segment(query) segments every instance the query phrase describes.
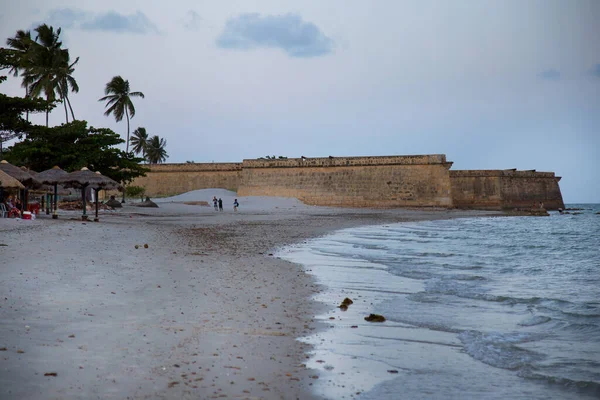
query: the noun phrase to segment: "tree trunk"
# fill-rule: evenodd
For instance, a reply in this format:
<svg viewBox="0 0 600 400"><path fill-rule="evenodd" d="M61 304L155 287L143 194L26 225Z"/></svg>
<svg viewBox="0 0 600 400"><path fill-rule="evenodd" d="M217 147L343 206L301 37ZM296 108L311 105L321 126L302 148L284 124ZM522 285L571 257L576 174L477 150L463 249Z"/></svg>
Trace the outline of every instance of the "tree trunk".
<svg viewBox="0 0 600 400"><path fill-rule="evenodd" d="M47 97L46 101L47 99L46 110L46 127L48 127L49 123L48 124L49 110L49 97L47 94Z"/></svg>
<svg viewBox="0 0 600 400"><path fill-rule="evenodd" d="M63 98L63 104L65 112L66 122L66 123L70 122L68 120L68 113L66 100L67 99Z"/></svg>
<svg viewBox="0 0 600 400"><path fill-rule="evenodd" d="M125 106L125 110L127 119L127 136L126 149L126 153L128 153L129 141L130 125L128 111L126 107Z"/></svg>
<svg viewBox="0 0 600 400"><path fill-rule="evenodd" d="M74 113L69 99L67 94L66 98L70 111L71 111L72 121L75 121Z"/></svg>
<svg viewBox="0 0 600 400"><path fill-rule="evenodd" d="M25 90L26 88L26 98L29 98L29 85L26 85ZM29 122L29 112L27 109L26 114L26 121Z"/></svg>

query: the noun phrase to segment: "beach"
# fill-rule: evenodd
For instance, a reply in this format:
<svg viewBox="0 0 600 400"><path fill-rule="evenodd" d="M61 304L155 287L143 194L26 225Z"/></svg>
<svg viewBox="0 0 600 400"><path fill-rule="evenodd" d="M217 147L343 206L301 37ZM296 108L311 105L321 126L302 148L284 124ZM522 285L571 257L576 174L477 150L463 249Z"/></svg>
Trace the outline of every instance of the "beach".
<svg viewBox="0 0 600 400"><path fill-rule="evenodd" d="M57 221L44 214L33 221L0 218L0 399L153 398L241 398L256 399L321 398L312 388L320 377L320 371L306 367L312 345L299 339L327 327L314 318L337 305L320 303L312 298L323 290L301 266L277 257L277 249L346 228L395 222L458 218L495 214L475 211L398 209L392 210L344 209L306 206L294 199L266 198L240 198L241 208L235 213L232 206L235 193L218 190L204 190L157 201L159 208L140 208L129 205L115 212L102 211L99 223L81 221L79 211L62 212ZM222 213L206 206L188 205L184 201L210 201L213 195L222 197L226 206Z"/></svg>

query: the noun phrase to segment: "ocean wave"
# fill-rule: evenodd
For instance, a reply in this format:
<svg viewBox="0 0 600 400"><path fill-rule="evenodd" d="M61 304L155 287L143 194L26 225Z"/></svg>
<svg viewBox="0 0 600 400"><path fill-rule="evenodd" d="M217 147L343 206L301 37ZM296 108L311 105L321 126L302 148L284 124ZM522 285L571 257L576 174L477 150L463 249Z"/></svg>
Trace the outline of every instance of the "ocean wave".
<svg viewBox="0 0 600 400"><path fill-rule="evenodd" d="M485 333L471 330L469 331L464 331L458 335L459 340L463 343L466 353L472 357L486 364L499 368L511 370L517 370L530 367L536 362L543 360L545 356L539 353L521 348L517 345L539 339L539 336L527 333Z"/></svg>
<svg viewBox="0 0 600 400"><path fill-rule="evenodd" d="M522 321L518 323L518 325L523 326L533 326L543 324L548 322L552 320L553 319L547 316L539 315L538 316L534 316L527 318Z"/></svg>
<svg viewBox="0 0 600 400"><path fill-rule="evenodd" d="M600 397L600 383L595 381L574 380L567 378L541 374L532 372L528 370L523 370L518 373L518 375L526 379L542 381L548 384L559 386L564 389L569 389L581 394L590 395L596 397Z"/></svg>

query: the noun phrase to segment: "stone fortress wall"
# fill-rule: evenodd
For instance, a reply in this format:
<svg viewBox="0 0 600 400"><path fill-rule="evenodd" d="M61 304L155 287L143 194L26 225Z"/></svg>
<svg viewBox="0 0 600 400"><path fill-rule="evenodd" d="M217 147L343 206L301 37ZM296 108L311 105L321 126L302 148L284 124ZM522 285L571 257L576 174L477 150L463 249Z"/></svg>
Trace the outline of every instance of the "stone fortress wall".
<svg viewBox="0 0 600 400"><path fill-rule="evenodd" d="M561 178L555 176L554 172L520 171L511 168L510 170L464 170L450 171L450 179L452 188L453 206L459 208L498 209L531 208L541 202L546 209L552 209L564 208L564 204L558 183Z"/></svg>
<svg viewBox="0 0 600 400"><path fill-rule="evenodd" d="M168 196L204 188L221 188L237 191L239 196L264 196L295 197L307 204L326 206L384 208L405 207L430 207L488 209L530 208L542 201L547 209L555 209L564 206L558 183L560 179L551 172L504 170L486 170L450 171L452 162L448 162L445 155L417 155L410 156L338 157L279 159L259 159L245 160L241 163L197 163L152 165L146 177L137 178L131 185L144 186L148 196Z"/></svg>
<svg viewBox="0 0 600 400"><path fill-rule="evenodd" d="M222 188L237 191L240 185L242 174L242 163L186 163L184 164L157 164L147 166L152 170L143 177L138 177L130 185L142 186L146 188L146 194L151 197L175 195L198 189L213 188Z"/></svg>
<svg viewBox="0 0 600 400"><path fill-rule="evenodd" d="M381 208L398 207L426 207L431 206L452 207L448 170L452 164L447 162L444 155L425 155L427 156L359 157L270 160L244 160L242 171L242 183L238 191L240 196L268 196L295 197L307 204L328 206Z"/></svg>

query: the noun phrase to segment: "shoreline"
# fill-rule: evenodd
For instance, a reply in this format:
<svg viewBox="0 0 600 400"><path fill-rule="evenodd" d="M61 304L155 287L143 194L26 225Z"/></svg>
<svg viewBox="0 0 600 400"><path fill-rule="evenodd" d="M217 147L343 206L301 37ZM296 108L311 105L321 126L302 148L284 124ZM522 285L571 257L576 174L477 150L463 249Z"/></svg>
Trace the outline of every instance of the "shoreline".
<svg viewBox="0 0 600 400"><path fill-rule="evenodd" d="M262 207L243 207L239 213L214 213L212 209L160 202L160 209L141 209L128 206L119 212L102 214L100 224L67 219L79 213L65 213L58 221L44 215L35 221L0 220L1 243L0 256L9 262L0 272L1 311L4 316L0 322L0 348L7 348L0 355L2 398L44 397L79 398L83 397L184 398L210 397L259 398L320 398L311 391L319 373L304 366L310 346L298 339L325 327L315 317L327 308L311 298L323 289L299 265L270 256L278 249L349 227L418 220L490 215L495 213L437 210L366 210L311 207L283 201L275 207L260 200ZM29 224L31 228L15 228L9 224ZM24 252L18 243L28 242ZM57 377L43 375L49 372L57 372ZM149 243L148 249L133 247ZM4 234L9 231L15 233L7 239ZM249 202L243 198L242 207Z"/></svg>

